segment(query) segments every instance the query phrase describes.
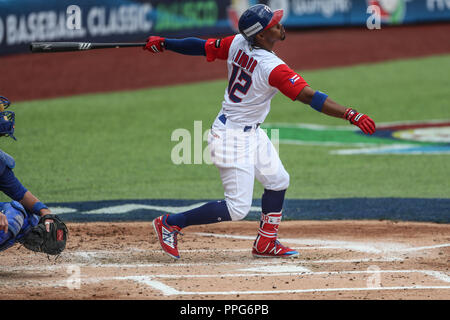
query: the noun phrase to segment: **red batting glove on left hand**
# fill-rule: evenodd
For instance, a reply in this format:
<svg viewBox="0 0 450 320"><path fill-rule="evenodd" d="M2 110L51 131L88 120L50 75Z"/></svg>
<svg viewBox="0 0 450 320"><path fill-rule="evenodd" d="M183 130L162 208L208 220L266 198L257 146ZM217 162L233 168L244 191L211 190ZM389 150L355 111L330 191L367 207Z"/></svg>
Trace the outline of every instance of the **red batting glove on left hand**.
<svg viewBox="0 0 450 320"><path fill-rule="evenodd" d="M156 53L163 52L165 48L164 49L164 44L165 38L164 38L157 36L150 36L147 40L146 46L142 48L145 50L147 50L153 53Z"/></svg>
<svg viewBox="0 0 450 320"><path fill-rule="evenodd" d="M355 110L351 108L348 108L345 113L344 116L345 119L349 120L350 123L357 126L366 134L373 134L376 130L375 124L373 120L365 114L359 113Z"/></svg>

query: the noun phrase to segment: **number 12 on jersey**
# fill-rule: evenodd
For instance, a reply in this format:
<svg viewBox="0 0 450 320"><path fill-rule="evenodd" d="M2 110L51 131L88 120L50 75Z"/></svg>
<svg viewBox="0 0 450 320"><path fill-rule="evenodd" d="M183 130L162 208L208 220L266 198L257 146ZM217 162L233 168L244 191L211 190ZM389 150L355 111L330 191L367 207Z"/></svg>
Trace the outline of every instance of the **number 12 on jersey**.
<svg viewBox="0 0 450 320"><path fill-rule="evenodd" d="M242 98L240 98L235 95L236 91L240 92L244 95L246 95L252 83L252 79L250 75L245 72L242 68L233 64L233 68L228 87L228 92L230 100L236 103L242 102ZM239 70L240 72L239 76L238 76Z"/></svg>

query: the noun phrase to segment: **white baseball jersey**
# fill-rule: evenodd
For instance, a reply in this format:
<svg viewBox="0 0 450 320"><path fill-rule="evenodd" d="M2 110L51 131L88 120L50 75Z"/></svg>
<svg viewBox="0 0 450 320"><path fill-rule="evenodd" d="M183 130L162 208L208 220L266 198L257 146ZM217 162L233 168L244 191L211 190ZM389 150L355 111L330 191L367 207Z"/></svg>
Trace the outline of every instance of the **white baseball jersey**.
<svg viewBox="0 0 450 320"><path fill-rule="evenodd" d="M279 90L294 101L300 92L307 84L303 78L292 70L279 58L274 53L261 48L253 48L240 34L222 39L209 39L205 46L208 62L217 59L227 60L228 76L229 84L225 91L221 112L228 119L236 123L252 125L263 122L270 110L270 101Z"/></svg>
<svg viewBox="0 0 450 320"><path fill-rule="evenodd" d="M279 90L293 101L307 84L302 77L293 71L280 59L272 52L259 48L252 48L240 34L222 39L208 39L205 45L206 56L208 61L213 61L217 59L227 60L228 76L228 85L226 89L221 111L216 119L208 136L208 144L210 149L212 162L219 169L224 191L227 206L233 221L243 219L249 211L252 203L253 188L255 178L260 181L265 189L278 191L287 189L289 184L289 176L281 162L278 154L267 134L256 125L263 122L270 110L270 101Z"/></svg>

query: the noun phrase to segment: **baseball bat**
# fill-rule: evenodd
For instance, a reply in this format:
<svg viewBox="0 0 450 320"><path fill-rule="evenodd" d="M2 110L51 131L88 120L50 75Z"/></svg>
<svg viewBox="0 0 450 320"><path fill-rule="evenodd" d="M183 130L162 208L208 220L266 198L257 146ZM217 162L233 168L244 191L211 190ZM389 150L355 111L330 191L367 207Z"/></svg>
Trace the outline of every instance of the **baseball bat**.
<svg viewBox="0 0 450 320"><path fill-rule="evenodd" d="M101 43L79 42L32 42L30 45L30 49L32 53L62 52L73 51L80 51L98 49L114 48L133 47L142 47L146 45L146 43Z"/></svg>

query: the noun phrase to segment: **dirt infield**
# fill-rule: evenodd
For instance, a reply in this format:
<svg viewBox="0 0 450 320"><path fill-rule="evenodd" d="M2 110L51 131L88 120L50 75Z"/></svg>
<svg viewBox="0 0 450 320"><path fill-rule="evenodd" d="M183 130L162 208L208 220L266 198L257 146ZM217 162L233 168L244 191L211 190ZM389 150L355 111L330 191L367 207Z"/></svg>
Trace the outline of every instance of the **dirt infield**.
<svg viewBox="0 0 450 320"><path fill-rule="evenodd" d="M0 299L139 299L245 300L361 299L450 299L450 224L392 222L386 221L287 221L282 223L279 235L283 243L299 250L302 255L297 259L256 259L251 256L251 247L257 228L257 221L232 222L187 228L179 240L181 260L175 261L160 250L151 223L69 223L70 237L67 250L55 262L49 261L45 255L37 255L22 247L14 247L2 253L2 265L0 269Z"/></svg>
<svg viewBox="0 0 450 320"><path fill-rule="evenodd" d="M70 53L30 54L1 57L0 61L2 72L0 83L1 94L14 101L38 99L85 93L102 92L142 88L213 79L222 79L226 77L224 62L206 63L204 58L184 56L171 52L155 55L144 51L139 48L131 49L111 49ZM298 31L290 31L287 35L287 40L276 46L276 53L294 69L303 70L375 62L392 59L396 59L450 53L450 43L447 38L450 31L450 23L415 26L386 27L380 30L370 31L364 28L333 29Z"/></svg>

